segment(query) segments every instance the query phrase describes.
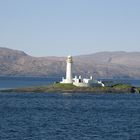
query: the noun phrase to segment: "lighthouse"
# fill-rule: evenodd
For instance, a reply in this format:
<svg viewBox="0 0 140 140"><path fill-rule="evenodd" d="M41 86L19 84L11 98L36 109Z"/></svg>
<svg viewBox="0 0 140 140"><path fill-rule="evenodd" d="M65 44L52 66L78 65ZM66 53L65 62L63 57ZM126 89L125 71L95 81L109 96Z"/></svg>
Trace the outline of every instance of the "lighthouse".
<svg viewBox="0 0 140 140"><path fill-rule="evenodd" d="M92 75L90 78L82 78L82 76L77 77L76 75L74 79L72 73L72 67L73 61L72 56L69 55L66 60L66 76L65 80L63 77L61 82L60 80L60 83L65 84L73 84L74 86L81 87L105 87L104 83L103 83L100 81L93 79Z"/></svg>
<svg viewBox="0 0 140 140"><path fill-rule="evenodd" d="M66 77L67 83L72 83L72 78L73 80L72 75L72 65L73 61L72 60L72 56L69 55L67 58L66 63L67 63L66 70Z"/></svg>
<svg viewBox="0 0 140 140"><path fill-rule="evenodd" d="M72 56L69 55L67 58L66 63L66 79L63 78L61 82L59 83L69 83L67 84L73 83L72 70L72 62L73 64Z"/></svg>

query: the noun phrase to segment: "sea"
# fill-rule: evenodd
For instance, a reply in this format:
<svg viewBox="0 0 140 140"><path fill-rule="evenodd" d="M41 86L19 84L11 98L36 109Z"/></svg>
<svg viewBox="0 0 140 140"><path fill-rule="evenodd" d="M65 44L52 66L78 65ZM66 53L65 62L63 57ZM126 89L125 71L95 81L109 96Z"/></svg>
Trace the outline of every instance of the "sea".
<svg viewBox="0 0 140 140"><path fill-rule="evenodd" d="M0 140L140 140L140 94L129 93L124 94L120 93L116 94L116 93L101 94L97 93L59 93L0 93ZM0 77L0 89L4 89L22 87L41 85L48 85L60 80L59 78L21 77ZM128 83L130 83L135 86L140 86L140 80L134 80L130 79L128 80L124 80Z"/></svg>

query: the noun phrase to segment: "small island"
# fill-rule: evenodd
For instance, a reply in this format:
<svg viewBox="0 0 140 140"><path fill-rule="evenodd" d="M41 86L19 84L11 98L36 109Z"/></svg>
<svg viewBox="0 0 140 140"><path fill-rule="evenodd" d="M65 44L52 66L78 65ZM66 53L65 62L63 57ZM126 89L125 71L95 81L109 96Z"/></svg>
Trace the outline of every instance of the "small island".
<svg viewBox="0 0 140 140"><path fill-rule="evenodd" d="M25 93L140 93L140 88L134 87L130 85L124 84L117 84L109 87L105 86L107 87L78 87L72 84L67 84L53 83L55 84L44 86L39 86L31 87L19 88L13 89L1 90L0 92L8 92Z"/></svg>

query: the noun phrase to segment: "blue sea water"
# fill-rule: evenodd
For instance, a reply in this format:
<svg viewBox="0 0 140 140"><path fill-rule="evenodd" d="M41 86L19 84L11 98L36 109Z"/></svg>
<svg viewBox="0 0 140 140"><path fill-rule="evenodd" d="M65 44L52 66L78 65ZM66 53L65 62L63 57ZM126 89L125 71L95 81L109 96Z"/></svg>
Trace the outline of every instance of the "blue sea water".
<svg viewBox="0 0 140 140"><path fill-rule="evenodd" d="M58 93L56 94L44 93L0 93L0 140L140 140L140 94L94 94L84 93L86 94L74 93L69 94L67 93L62 94ZM45 79L42 82L41 78L28 78L24 78L23 83L27 81L32 85L43 84L48 84L55 81L57 79ZM22 84L22 79L15 79L11 78L12 86L15 87L17 82L19 88L19 80ZM9 86L1 86L1 88L9 88L10 86L10 78L7 78ZM136 85L140 84L140 81L134 81L138 84ZM4 81L1 78L0 82ZM6 85L6 78L5 82Z"/></svg>
<svg viewBox="0 0 140 140"><path fill-rule="evenodd" d="M23 87L34 86L43 85L47 85L56 81L60 81L60 78L49 78L43 77L45 78L41 77L0 77L0 89L14 88Z"/></svg>

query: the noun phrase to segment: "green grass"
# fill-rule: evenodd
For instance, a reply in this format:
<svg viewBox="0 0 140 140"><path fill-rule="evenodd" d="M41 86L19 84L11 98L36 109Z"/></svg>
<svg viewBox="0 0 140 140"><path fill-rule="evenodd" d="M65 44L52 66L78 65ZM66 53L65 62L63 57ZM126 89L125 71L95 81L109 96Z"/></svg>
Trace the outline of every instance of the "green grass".
<svg viewBox="0 0 140 140"><path fill-rule="evenodd" d="M131 88L133 86L126 84L117 84L111 87L115 88L119 88L123 89L127 88Z"/></svg>
<svg viewBox="0 0 140 140"><path fill-rule="evenodd" d="M56 88L67 89L72 89L70 88L74 89L72 88L78 88L72 84L65 84L61 83L57 83L52 86Z"/></svg>
<svg viewBox="0 0 140 140"><path fill-rule="evenodd" d="M32 92L36 92L36 93L40 92L55 93L60 92L58 93L65 92L78 93L78 92L82 93L80 92L86 93L90 92L91 93L132 93L132 87L131 85L123 84L117 84L111 87L77 87L72 84L66 84L58 83L54 83L56 84L41 86L29 87L13 89L5 90L6 93L6 91L9 92L30 92L28 93ZM136 91L137 89L139 93L140 92L140 88L136 88Z"/></svg>
<svg viewBox="0 0 140 140"><path fill-rule="evenodd" d="M140 94L140 88L137 88L137 89L139 92Z"/></svg>

